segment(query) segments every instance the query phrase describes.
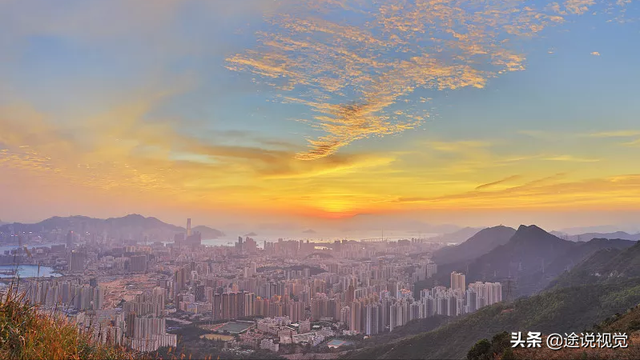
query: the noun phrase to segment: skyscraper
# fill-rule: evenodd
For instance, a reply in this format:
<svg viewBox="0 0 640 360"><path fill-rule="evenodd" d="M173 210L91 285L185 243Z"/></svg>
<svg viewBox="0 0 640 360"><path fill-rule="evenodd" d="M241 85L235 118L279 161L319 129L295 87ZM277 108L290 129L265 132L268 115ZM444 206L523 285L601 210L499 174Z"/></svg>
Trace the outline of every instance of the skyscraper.
<svg viewBox="0 0 640 360"><path fill-rule="evenodd" d="M465 291L466 285L466 276L463 274L454 271L454 272L451 273L451 289L455 291L455 290L459 290L463 292Z"/></svg>
<svg viewBox="0 0 640 360"><path fill-rule="evenodd" d="M78 272L84 272L84 269L86 257L85 253L74 251L70 254L70 255L68 267L69 271L73 273Z"/></svg>
<svg viewBox="0 0 640 360"><path fill-rule="evenodd" d="M187 226L186 228L187 234L186 234L188 238L190 236L192 232L191 227L191 218L188 218L187 221Z"/></svg>
<svg viewBox="0 0 640 360"><path fill-rule="evenodd" d="M74 235L73 231L70 230L67 235L66 238L66 242L67 250L71 250L73 246Z"/></svg>

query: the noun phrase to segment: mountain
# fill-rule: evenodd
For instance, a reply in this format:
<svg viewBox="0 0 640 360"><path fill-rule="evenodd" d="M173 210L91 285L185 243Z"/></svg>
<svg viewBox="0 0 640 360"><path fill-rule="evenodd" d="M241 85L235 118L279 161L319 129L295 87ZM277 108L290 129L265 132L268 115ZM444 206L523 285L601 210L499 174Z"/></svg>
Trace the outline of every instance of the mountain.
<svg viewBox="0 0 640 360"><path fill-rule="evenodd" d="M637 243L633 241L616 239L611 240L607 239L595 239L584 243L577 243L564 253L560 253L550 264L545 263L543 267L539 270L531 273L522 273L517 279L515 285L517 289L513 294L520 295L527 295L534 294L546 288L562 274L589 258L599 251L619 251L631 247Z"/></svg>
<svg viewBox="0 0 640 360"><path fill-rule="evenodd" d="M562 287L571 286L588 282L613 282L622 280L628 278L640 277L640 242L636 242L634 245L625 249L605 249L595 252L588 258L581 262L569 271L560 276L549 285L551 286Z"/></svg>
<svg viewBox="0 0 640 360"><path fill-rule="evenodd" d="M79 232L83 229L110 228L122 228L120 229L133 228L146 230L155 229L159 229L173 231L180 231L185 229L174 225L167 224L153 217L147 217L137 214L132 214L117 218L100 219L83 216L57 217L53 217L34 224L28 224L16 223L3 225L0 229L1 232L8 232L11 225L15 232L35 232L57 230L61 230L65 231L69 230Z"/></svg>
<svg viewBox="0 0 640 360"><path fill-rule="evenodd" d="M57 217L53 217L34 224L25 224L19 223L7 224L0 226L0 233L20 232L47 233L54 231L65 234L67 231L82 232L87 232L100 235L106 233L115 238L124 237L132 237L142 240L146 236L150 239L165 239L172 236L176 233L185 232L185 228L166 223L154 217L147 217L137 214L132 214L117 218L100 219L83 216ZM203 232L209 232L217 237L225 235L217 230L206 227L197 227L193 230L200 228Z"/></svg>
<svg viewBox="0 0 640 360"><path fill-rule="evenodd" d="M564 233L558 232L551 232L560 238L567 240L579 242L584 241L588 241L595 238L604 239L619 239L636 241L640 240L640 234L630 234L626 232L620 231L608 233L599 233L595 232L591 233L586 233L575 235L569 235Z"/></svg>
<svg viewBox="0 0 640 360"><path fill-rule="evenodd" d="M580 243L569 249L566 253L559 256L550 264L545 269L545 271L555 274L559 274L574 267L597 252L603 250L623 250L634 246L637 242L629 240L615 239L596 238L589 241Z"/></svg>
<svg viewBox="0 0 640 360"><path fill-rule="evenodd" d="M305 230L301 233L308 234L314 234L317 232L312 229L308 229L306 230Z"/></svg>
<svg viewBox="0 0 640 360"><path fill-rule="evenodd" d="M416 283L414 293L418 296L420 290L438 285L449 286L451 271L457 271L466 274L467 283L479 281L504 282L510 278L512 287L512 298L531 295L545 289L556 277L580 263L602 249L617 250L623 249L633 246L637 242L625 240L594 239L588 242L573 242L560 239L535 226L521 226L505 244L496 246L492 251L473 259L450 263L438 264L438 273L432 278ZM502 229L506 234L508 230Z"/></svg>
<svg viewBox="0 0 640 360"><path fill-rule="evenodd" d="M534 273L542 269L545 263L550 264L558 255L563 254L576 245L575 243L557 238L538 227L534 225L529 226L521 225L506 244L498 246L486 254L481 256L468 265L467 278L469 282L478 280L485 281L494 281L511 277L516 279L525 275Z"/></svg>
<svg viewBox="0 0 640 360"><path fill-rule="evenodd" d="M462 261L452 265L442 267L445 273L439 277L440 283L447 285L448 272L455 270L465 273L467 282L482 281L504 281L510 277L515 283L512 295L516 297L534 294L544 289L560 274L576 265L596 252L603 249L622 249L632 246L635 242L624 240L595 239L591 241L578 243L561 239L548 233L535 225L527 226L522 225L505 244L497 246L487 253L472 260ZM501 229L504 237L509 234L509 228Z"/></svg>
<svg viewBox="0 0 640 360"><path fill-rule="evenodd" d="M453 263L471 260L481 256L489 252L500 245L506 244L517 231L513 228L502 226L497 226L481 230L473 235L461 244L454 246L447 246L436 251L433 256L433 260L438 264L442 264ZM469 231L472 228L466 228L456 232L459 233L465 230Z"/></svg>
<svg viewBox="0 0 640 360"><path fill-rule="evenodd" d="M578 234L589 233L608 233L613 232L626 228L626 226L616 225L602 225L598 226L576 227L571 228L567 228L559 230L561 233L574 235Z"/></svg>
<svg viewBox="0 0 640 360"><path fill-rule="evenodd" d="M640 303L640 277L612 284L589 284L575 287L554 289L535 296L520 299L511 304L499 303L479 310L458 320L432 331L352 352L345 358L352 359L463 359L475 343L484 338L491 338L495 333L518 331L539 331L545 333L578 333L606 319L616 313L623 313L628 309Z"/></svg>
<svg viewBox="0 0 640 360"><path fill-rule="evenodd" d="M226 236L224 235L226 234L222 232L216 229L215 229L205 226L199 225L201 226L197 226L192 229L194 231L200 232L202 236L202 239L214 239L222 237Z"/></svg>

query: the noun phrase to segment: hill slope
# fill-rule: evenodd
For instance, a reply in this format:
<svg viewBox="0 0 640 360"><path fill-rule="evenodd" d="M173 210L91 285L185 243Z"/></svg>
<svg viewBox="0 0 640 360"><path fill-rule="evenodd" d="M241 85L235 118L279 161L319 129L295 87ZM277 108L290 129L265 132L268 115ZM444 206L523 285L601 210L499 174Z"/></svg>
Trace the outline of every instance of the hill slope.
<svg viewBox="0 0 640 360"><path fill-rule="evenodd" d="M477 281L503 281L508 278L514 279L517 286L514 292L515 297L532 295L546 288L558 275L571 268L601 249L622 249L632 246L635 242L624 240L595 239L588 242L577 243L560 239L536 226L520 226L518 230L507 243L498 247L467 265L467 278L468 282ZM463 266L459 266L460 272L465 270Z"/></svg>
<svg viewBox="0 0 640 360"><path fill-rule="evenodd" d="M629 248L637 243L633 241L623 240L594 239L588 242L573 242L560 239L535 226L520 226L518 230L506 244L498 246L492 250L476 259L454 263L439 265L437 274L432 278L416 283L415 293L419 294L420 290L438 285L450 286L450 274L453 270L465 273L467 282L482 281L503 282L509 278L514 281L513 298L532 295L548 287L551 282L564 272L572 268L602 249L616 250Z"/></svg>
<svg viewBox="0 0 640 360"><path fill-rule="evenodd" d="M626 232L622 231L615 231L617 232L606 233L594 232L590 233L586 233L574 235L570 235L559 232L552 232L552 234L557 236L562 239L579 242L583 241L587 241L598 238L603 239L619 239L636 241L640 240L640 234L630 234Z"/></svg>
<svg viewBox="0 0 640 360"><path fill-rule="evenodd" d="M616 313L622 313L640 302L640 277L611 284L595 284L569 288L554 289L532 297L520 299L511 304L500 303L486 308L436 330L391 343L351 353L347 358L352 359L463 359L469 349L478 341L504 331L540 331L544 333L582 332Z"/></svg>
<svg viewBox="0 0 640 360"><path fill-rule="evenodd" d="M521 225L511 239L505 244L480 257L469 266L469 272L473 278L480 280L491 278L499 278L516 277L520 274L532 273L541 269L543 262L550 263L560 254L564 254L577 244L557 238L534 225L528 226Z"/></svg>
<svg viewBox="0 0 640 360"><path fill-rule="evenodd" d="M484 229L478 232L459 245L445 247L436 251L433 256L433 260L439 265L466 261L474 259L489 252L500 245L506 244L513 235L515 234L516 230L512 228L503 226L498 226Z"/></svg>
<svg viewBox="0 0 640 360"><path fill-rule="evenodd" d="M627 348L581 348L575 349L567 348L563 348L559 350L553 350L543 347L539 349L517 348L513 352L513 360L535 360L564 359L580 359L603 360L607 359L626 360L631 360L640 359L640 305L639 305L622 314L617 314L594 327L590 332L599 333L622 333L628 335Z"/></svg>
<svg viewBox="0 0 640 360"><path fill-rule="evenodd" d="M625 249L606 249L596 252L590 257L580 263L568 272L564 273L551 283L550 286L564 287L591 282L612 282L627 278L631 278L640 276L640 242L634 245Z"/></svg>

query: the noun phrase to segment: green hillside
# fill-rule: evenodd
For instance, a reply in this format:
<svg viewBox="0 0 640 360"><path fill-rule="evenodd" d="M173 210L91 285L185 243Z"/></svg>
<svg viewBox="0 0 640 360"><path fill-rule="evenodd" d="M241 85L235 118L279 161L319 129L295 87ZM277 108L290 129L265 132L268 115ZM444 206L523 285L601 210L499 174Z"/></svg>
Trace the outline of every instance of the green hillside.
<svg viewBox="0 0 640 360"><path fill-rule="evenodd" d="M627 348L564 348L557 350L551 350L544 346L540 348L511 348L510 334L505 332L497 334L490 341L486 339L481 340L474 345L467 354L467 360L551 360L555 359L596 360L631 360L640 359L640 304L622 314L616 314L588 331L595 333L619 333L628 334ZM547 338L543 334L543 339Z"/></svg>
<svg viewBox="0 0 640 360"><path fill-rule="evenodd" d="M580 284L598 282L613 282L628 278L640 277L640 241L633 246L623 250L615 249L606 249L598 251L590 257L586 259L569 271L560 276L549 285L553 287L561 287L572 286L576 284Z"/></svg>

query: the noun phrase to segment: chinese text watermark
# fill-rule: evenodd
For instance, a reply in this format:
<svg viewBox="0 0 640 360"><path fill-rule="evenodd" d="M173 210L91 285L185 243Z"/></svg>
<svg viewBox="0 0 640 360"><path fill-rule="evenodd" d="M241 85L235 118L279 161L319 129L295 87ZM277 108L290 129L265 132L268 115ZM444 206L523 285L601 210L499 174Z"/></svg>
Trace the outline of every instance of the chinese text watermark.
<svg viewBox="0 0 640 360"><path fill-rule="evenodd" d="M553 333L548 335L543 342L542 332L533 332L529 331L524 337L522 332L511 332L511 341L512 347L540 348L544 345L552 350L558 350L564 348L628 348L628 337L626 333L583 333L577 334L574 332L569 334L565 333L563 334Z"/></svg>

